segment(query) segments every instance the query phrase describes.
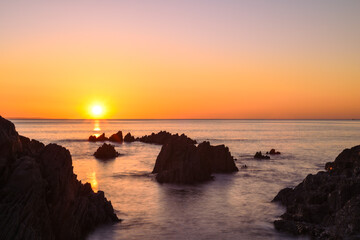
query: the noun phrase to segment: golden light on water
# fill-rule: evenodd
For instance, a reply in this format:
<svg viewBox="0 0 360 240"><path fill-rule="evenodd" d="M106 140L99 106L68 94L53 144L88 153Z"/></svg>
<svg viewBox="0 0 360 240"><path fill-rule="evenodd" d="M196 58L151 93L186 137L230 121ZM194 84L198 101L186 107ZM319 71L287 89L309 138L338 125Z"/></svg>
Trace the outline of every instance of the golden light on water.
<svg viewBox="0 0 360 240"><path fill-rule="evenodd" d="M99 120L95 120L94 124L94 128L93 131L97 131L95 132L101 131L100 124Z"/></svg>
<svg viewBox="0 0 360 240"><path fill-rule="evenodd" d="M87 183L88 182L90 183L92 188L94 192L97 192L98 190L98 183L96 177L96 172L92 172L92 173L88 175Z"/></svg>

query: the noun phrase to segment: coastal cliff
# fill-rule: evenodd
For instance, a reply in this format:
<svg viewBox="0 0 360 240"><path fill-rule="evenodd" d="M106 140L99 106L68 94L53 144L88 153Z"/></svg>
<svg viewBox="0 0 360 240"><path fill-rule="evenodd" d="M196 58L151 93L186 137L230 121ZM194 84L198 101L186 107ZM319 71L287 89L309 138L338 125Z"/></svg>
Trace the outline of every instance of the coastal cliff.
<svg viewBox="0 0 360 240"><path fill-rule="evenodd" d="M89 183L82 184L73 172L72 159L69 151L63 147L54 144L45 145L37 141L21 136L16 132L14 124L0 116L0 235L0 239L82 239L97 226L101 224L119 222L110 201L105 198L103 191L94 192Z"/></svg>
<svg viewBox="0 0 360 240"><path fill-rule="evenodd" d="M325 166L326 171L321 171L314 175L310 174L299 185L294 188L285 188L279 192L273 201L279 202L286 206L286 211L281 217L281 219L274 222L276 229L292 233L296 235L307 234L317 239L360 239L360 146L356 146L352 148L343 150L333 162L328 162Z"/></svg>

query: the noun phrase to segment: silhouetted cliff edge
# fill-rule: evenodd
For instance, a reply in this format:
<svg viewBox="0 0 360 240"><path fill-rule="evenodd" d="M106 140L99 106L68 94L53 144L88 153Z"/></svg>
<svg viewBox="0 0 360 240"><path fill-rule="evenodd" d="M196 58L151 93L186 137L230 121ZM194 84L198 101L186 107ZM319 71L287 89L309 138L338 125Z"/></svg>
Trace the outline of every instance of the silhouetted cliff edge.
<svg viewBox="0 0 360 240"><path fill-rule="evenodd" d="M72 159L69 150L55 144L45 145L37 141L21 136L16 132L14 124L0 116L0 235L0 239L84 239L87 234L100 224L115 222L119 221L110 202L104 196L102 191L94 193L89 183L82 184L73 172Z"/></svg>
<svg viewBox="0 0 360 240"><path fill-rule="evenodd" d="M325 165L326 172L321 171L314 175L308 175L299 185L294 188L285 188L279 192L273 201L278 201L286 206L286 212L281 216L281 220L276 220L274 223L276 229L296 234L307 234L317 239L360 239L360 146L356 146L352 148L343 150L337 157L334 162L330 162Z"/></svg>

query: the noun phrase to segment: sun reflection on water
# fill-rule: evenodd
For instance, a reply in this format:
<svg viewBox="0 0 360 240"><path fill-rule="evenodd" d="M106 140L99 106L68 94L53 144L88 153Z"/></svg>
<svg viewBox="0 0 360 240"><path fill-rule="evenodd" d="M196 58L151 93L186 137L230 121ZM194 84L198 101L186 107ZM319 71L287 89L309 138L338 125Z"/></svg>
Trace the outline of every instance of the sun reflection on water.
<svg viewBox="0 0 360 240"><path fill-rule="evenodd" d="M99 120L95 120L94 123L94 127L93 131L101 131L100 124Z"/></svg>
<svg viewBox="0 0 360 240"><path fill-rule="evenodd" d="M93 173L89 173L87 177L87 182L89 182L90 183L92 188L94 192L97 192L98 190L98 183L96 177L96 172L91 172Z"/></svg>

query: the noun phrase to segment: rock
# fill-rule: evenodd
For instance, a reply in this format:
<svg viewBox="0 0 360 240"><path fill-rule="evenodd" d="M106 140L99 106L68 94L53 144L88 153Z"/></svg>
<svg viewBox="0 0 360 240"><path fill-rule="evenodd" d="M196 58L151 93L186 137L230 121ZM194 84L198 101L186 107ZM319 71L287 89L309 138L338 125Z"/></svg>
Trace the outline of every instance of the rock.
<svg viewBox="0 0 360 240"><path fill-rule="evenodd" d="M33 139L31 141L29 138L19 135L19 138L22 145L22 152L26 154L27 155L34 156L38 156L45 146L44 144L38 141Z"/></svg>
<svg viewBox="0 0 360 240"><path fill-rule="evenodd" d="M127 133L124 138L124 142L129 142L127 143L134 142L136 140L134 136L131 135L131 133Z"/></svg>
<svg viewBox="0 0 360 240"><path fill-rule="evenodd" d="M211 172L214 173L229 173L238 171L238 169L235 164L235 160L231 154L229 150L229 148L224 145L212 146L209 142L205 141L198 145L197 150L200 156L200 158L207 162L211 167Z"/></svg>
<svg viewBox="0 0 360 240"><path fill-rule="evenodd" d="M346 149L332 162L325 164L326 172L321 171L314 175L308 175L299 185L294 188L285 188L279 192L273 201L279 202L286 206L286 211L281 217L281 219L274 222L276 229L293 233L294 234L307 234L316 239L356 239L360 234L360 145L350 149Z"/></svg>
<svg viewBox="0 0 360 240"><path fill-rule="evenodd" d="M206 181L212 179L211 173L228 173L238 171L237 167L235 165L234 160L230 153L228 148L223 145L217 146L211 146L208 142L204 142L196 146L194 144L190 144L187 140L183 138L170 141L162 146L162 148L157 158L153 171L156 175L156 180L161 183L167 183L190 184Z"/></svg>
<svg viewBox="0 0 360 240"><path fill-rule="evenodd" d="M107 141L108 139L109 138L105 137L105 133L101 134L101 135L97 137L96 135L91 135L88 140L89 141L93 142L100 141Z"/></svg>
<svg viewBox="0 0 360 240"><path fill-rule="evenodd" d="M188 137L184 134L179 135L177 134L172 134L168 132L164 131L161 131L157 133L153 133L150 135L146 135L140 138L139 139L140 142L156 144L158 144L162 145L170 141L175 141L179 140L190 144L194 144L198 143L194 140Z"/></svg>
<svg viewBox="0 0 360 240"><path fill-rule="evenodd" d="M261 152L261 151L257 152L256 153L254 156L254 159L270 159L270 156L263 155Z"/></svg>
<svg viewBox="0 0 360 240"><path fill-rule="evenodd" d="M95 157L101 159L108 159L115 158L120 155L115 149L113 145L104 143L102 146L100 146L94 154Z"/></svg>
<svg viewBox="0 0 360 240"><path fill-rule="evenodd" d="M246 164L245 164L241 166L241 169L247 169L248 168Z"/></svg>
<svg viewBox="0 0 360 240"><path fill-rule="evenodd" d="M277 155L282 154L280 152L275 150L276 149L271 149L270 152L265 153L268 154L273 155Z"/></svg>
<svg viewBox="0 0 360 240"><path fill-rule="evenodd" d="M106 199L101 191L94 193L89 183L83 184L78 180L73 172L72 160L69 151L59 145L51 144L45 146L41 143L18 135L13 124L0 116L0 159L1 163L0 188L0 239L48 239L52 240L79 239L85 239L86 235L96 227L102 224L115 222L119 221L110 202Z"/></svg>
<svg viewBox="0 0 360 240"><path fill-rule="evenodd" d="M121 143L123 142L123 138L122 131L118 131L117 133L110 136L109 141Z"/></svg>

